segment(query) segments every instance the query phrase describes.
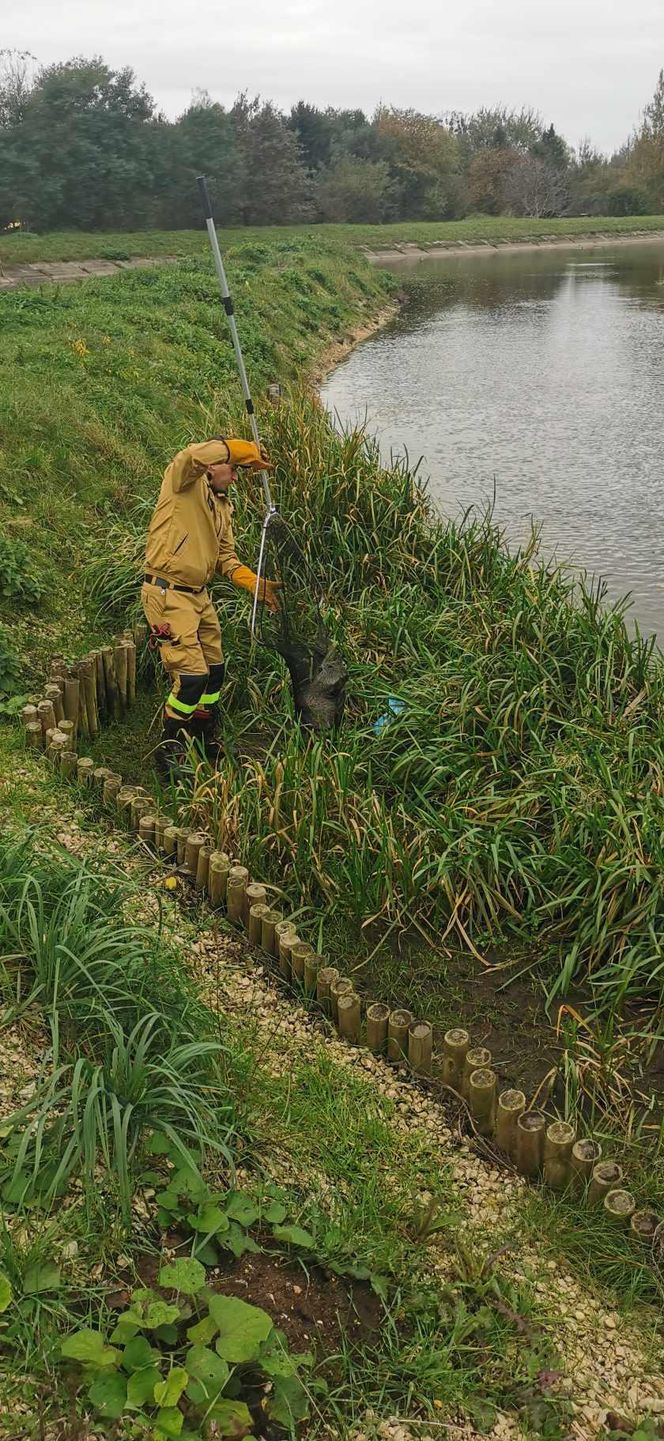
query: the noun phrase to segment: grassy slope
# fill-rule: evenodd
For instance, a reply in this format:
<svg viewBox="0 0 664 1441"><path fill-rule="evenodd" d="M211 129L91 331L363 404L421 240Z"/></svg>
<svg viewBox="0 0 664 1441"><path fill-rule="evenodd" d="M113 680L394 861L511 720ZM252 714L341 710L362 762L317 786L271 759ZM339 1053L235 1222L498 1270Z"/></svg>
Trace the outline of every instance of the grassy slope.
<svg viewBox="0 0 664 1441"><path fill-rule="evenodd" d="M0 526L6 535L29 543L38 572L47 583L47 595L35 617L0 601L0 622L11 623L18 645L30 668L77 636L91 634L92 607L80 581L72 591L69 582L83 560L104 545L104 517L117 518L140 498L152 498L167 459L190 438L219 430L219 408L238 391L231 346L208 258L165 270L132 273L60 289L51 285L39 291L17 291L2 297L2 338L0 342ZM284 235L267 243L242 240L227 252L239 320L253 384L290 377L320 355L321 348L377 313L389 293L387 282L360 260L352 261L336 245L315 245Z"/></svg>
<svg viewBox="0 0 664 1441"><path fill-rule="evenodd" d="M385 225L331 225L256 228L242 231L220 229L222 241L231 246L255 241L269 243L286 238L313 237L317 243L342 242L344 246L386 248L396 244L415 243L423 246L526 241L545 238L638 233L664 230L664 215L631 217L575 217L543 220L480 216L449 222L426 222L406 221ZM95 258L118 259L159 255L184 257L199 256L205 252L208 242L204 231L90 233L75 231L32 236L20 234L0 236L0 267L29 262Z"/></svg>

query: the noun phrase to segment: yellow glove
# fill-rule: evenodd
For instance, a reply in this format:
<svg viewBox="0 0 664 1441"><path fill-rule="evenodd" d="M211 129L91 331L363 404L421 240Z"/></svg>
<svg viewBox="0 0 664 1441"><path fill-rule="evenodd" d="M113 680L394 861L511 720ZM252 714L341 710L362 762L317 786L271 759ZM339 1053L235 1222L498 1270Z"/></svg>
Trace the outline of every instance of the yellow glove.
<svg viewBox="0 0 664 1441"><path fill-rule="evenodd" d="M279 602L277 592L281 587L280 583L265 579L259 583L257 575L248 567L241 565L233 571L230 578L234 585L247 591L255 598L257 586L259 585L258 598L261 603L265 603L273 614L279 611Z"/></svg>

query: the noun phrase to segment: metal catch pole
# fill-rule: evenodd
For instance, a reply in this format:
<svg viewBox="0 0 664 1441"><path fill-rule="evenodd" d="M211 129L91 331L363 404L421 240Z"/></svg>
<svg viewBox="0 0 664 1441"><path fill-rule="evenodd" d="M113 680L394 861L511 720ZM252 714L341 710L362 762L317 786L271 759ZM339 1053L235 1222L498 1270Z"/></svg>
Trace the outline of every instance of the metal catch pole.
<svg viewBox="0 0 664 1441"><path fill-rule="evenodd" d="M197 182L203 206L209 240L211 246L223 304L230 331L247 412L254 441L260 448L260 440L255 412L234 313L234 308L228 285L226 274L215 225L206 176L198 176ZM267 470L261 470L260 477L266 506L269 514L275 511Z"/></svg>

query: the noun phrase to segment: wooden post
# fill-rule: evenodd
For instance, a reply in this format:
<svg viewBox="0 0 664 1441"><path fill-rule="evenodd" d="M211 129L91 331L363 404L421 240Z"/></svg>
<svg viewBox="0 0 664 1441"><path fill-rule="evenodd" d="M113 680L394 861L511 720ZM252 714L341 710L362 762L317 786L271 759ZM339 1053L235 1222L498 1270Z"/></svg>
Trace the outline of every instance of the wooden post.
<svg viewBox="0 0 664 1441"><path fill-rule="evenodd" d="M44 700L40 701L37 707L38 716L44 737L49 729L54 730L56 723L53 705L51 700Z"/></svg>
<svg viewBox="0 0 664 1441"><path fill-rule="evenodd" d="M460 1028L452 1028L445 1033L443 1040L443 1050L442 1077L444 1084L461 1094L464 1061L470 1045L470 1036L466 1029Z"/></svg>
<svg viewBox="0 0 664 1441"><path fill-rule="evenodd" d="M119 792L122 787L122 777L117 773L112 773L104 780L102 795L103 804L109 808L115 807Z"/></svg>
<svg viewBox="0 0 664 1441"><path fill-rule="evenodd" d="M65 718L64 714L63 697L59 687L55 684L48 684L45 688L44 695L47 700L50 700L53 706L56 724L59 727L61 721Z"/></svg>
<svg viewBox="0 0 664 1441"><path fill-rule="evenodd" d="M266 888L262 885L256 882L251 882L247 885L245 898L247 910L247 926L249 931L249 920L252 908L259 905L264 906L268 909L267 894ZM253 943L260 944L260 940Z"/></svg>
<svg viewBox="0 0 664 1441"><path fill-rule="evenodd" d="M37 707L32 704L26 704L21 711L21 721L25 727L32 724L38 723L38 714Z"/></svg>
<svg viewBox="0 0 664 1441"><path fill-rule="evenodd" d="M389 1061L396 1062L407 1060L408 1052L408 1036L409 1028L414 1020L413 1014L409 1010L397 1008L391 1011L388 1021L388 1033L387 1054Z"/></svg>
<svg viewBox="0 0 664 1441"><path fill-rule="evenodd" d="M197 873L199 854L208 837L202 832L190 832L186 838L184 862L185 868L189 873L195 882Z"/></svg>
<svg viewBox="0 0 664 1441"><path fill-rule="evenodd" d="M516 1132L517 1118L526 1109L526 1098L523 1091L509 1088L500 1093L497 1100L495 1140L498 1147L514 1160L516 1153Z"/></svg>
<svg viewBox="0 0 664 1441"><path fill-rule="evenodd" d="M140 816L138 827L138 832L139 840L151 849L154 847L155 823L155 818L154 814L147 813Z"/></svg>
<svg viewBox="0 0 664 1441"><path fill-rule="evenodd" d="M384 1003L374 1002L367 1009L366 1015L367 1047L376 1055L385 1055L387 1048L388 1024L390 1012L390 1007Z"/></svg>
<svg viewBox="0 0 664 1441"><path fill-rule="evenodd" d="M304 977L305 959L315 954L313 948L307 943L298 940L291 948L291 969L292 979L298 982L300 986L304 986Z"/></svg>
<svg viewBox="0 0 664 1441"><path fill-rule="evenodd" d="M603 1205L605 1219L611 1222L616 1227L620 1229L627 1229L636 1209L636 1203L632 1194L623 1189L612 1189L604 1196Z"/></svg>
<svg viewBox="0 0 664 1441"><path fill-rule="evenodd" d="M110 768L103 766L96 766L93 775L93 783L96 790L102 795L105 781L111 777L113 773Z"/></svg>
<svg viewBox="0 0 664 1441"><path fill-rule="evenodd" d="M101 653L104 675L107 712L109 720L118 720L121 713L121 700L115 667L114 650L110 645L102 649Z"/></svg>
<svg viewBox="0 0 664 1441"><path fill-rule="evenodd" d="M546 1118L542 1112L535 1110L525 1110L516 1119L516 1165L521 1174L528 1177L536 1177L540 1172L543 1156L543 1146Z"/></svg>
<svg viewBox="0 0 664 1441"><path fill-rule="evenodd" d="M142 816L146 815L150 812L151 802L146 795L139 794L133 796L130 805L130 825L133 832L138 833L140 820Z"/></svg>
<svg viewBox="0 0 664 1441"><path fill-rule="evenodd" d="M64 715L66 719L72 721L76 730L78 724L80 701L80 683L77 677L72 676L65 679L64 688Z"/></svg>
<svg viewBox="0 0 664 1441"><path fill-rule="evenodd" d="M210 904L216 908L224 903L226 896L228 875L230 871L230 859L226 853L214 850L210 856L209 865L208 891Z"/></svg>
<svg viewBox="0 0 664 1441"><path fill-rule="evenodd" d="M77 757L76 752L70 750L65 750L61 753L60 760L60 773L65 779L70 780L76 776L77 762Z"/></svg>
<svg viewBox="0 0 664 1441"><path fill-rule="evenodd" d="M176 845L177 863L180 868L185 866L186 845L189 833L185 826L177 826L177 841Z"/></svg>
<svg viewBox="0 0 664 1441"><path fill-rule="evenodd" d="M89 787L92 785L95 762L89 757L79 757L77 764L77 779L79 783Z"/></svg>
<svg viewBox="0 0 664 1441"><path fill-rule="evenodd" d="M474 1047L467 1050L464 1060L462 1075L462 1093L465 1099L469 1101L470 1091L470 1076L475 1069L491 1069L491 1053L486 1047Z"/></svg>
<svg viewBox="0 0 664 1441"><path fill-rule="evenodd" d="M318 970L316 986L316 997L318 1002L326 1015L330 1016L330 989L332 982L338 978L339 973L337 967L325 966Z"/></svg>
<svg viewBox="0 0 664 1441"><path fill-rule="evenodd" d="M322 957L312 950L310 954L305 955L304 962L303 982L305 994L311 997L316 996L317 992L318 975L322 962Z"/></svg>
<svg viewBox="0 0 664 1441"><path fill-rule="evenodd" d="M127 707L128 685L128 657L127 648L123 642L116 642L113 652L114 665L121 713L125 711Z"/></svg>
<svg viewBox="0 0 664 1441"><path fill-rule="evenodd" d="M60 759L62 752L69 747L68 738L56 727L53 731L47 753L48 758L55 769L59 769Z"/></svg>
<svg viewBox="0 0 664 1441"><path fill-rule="evenodd" d="M330 1013L333 1023L338 1026L338 1002L341 995L353 990L352 981L347 977L339 976L330 983Z"/></svg>
<svg viewBox="0 0 664 1441"><path fill-rule="evenodd" d="M212 852L210 845L206 842L201 848L198 854L195 882L195 886L198 891L203 891L207 889L209 872L209 863Z"/></svg>
<svg viewBox="0 0 664 1441"><path fill-rule="evenodd" d="M133 628L133 635L134 643L138 651L146 644L148 633L148 625L142 622L136 622Z"/></svg>
<svg viewBox="0 0 664 1441"><path fill-rule="evenodd" d="M68 736L71 748L74 748L76 739L75 726L73 722L65 718L59 722L59 729Z"/></svg>
<svg viewBox="0 0 664 1441"><path fill-rule="evenodd" d="M591 1138L583 1138L573 1144L571 1156L571 1176L572 1182L576 1189L580 1189L586 1186L591 1178L594 1167L601 1158L601 1144Z"/></svg>
<svg viewBox="0 0 664 1441"><path fill-rule="evenodd" d="M170 824L164 828L162 849L165 859L176 861L177 857L177 839L178 827L174 825Z"/></svg>
<svg viewBox="0 0 664 1441"><path fill-rule="evenodd" d="M295 936L296 930L294 923L291 919L284 918L277 921L275 925L275 959L280 960L280 944L282 935L291 935Z"/></svg>
<svg viewBox="0 0 664 1441"><path fill-rule="evenodd" d="M131 804L136 794L136 787L125 784L119 790L116 795L116 807L119 821L127 827L129 827L131 822Z"/></svg>
<svg viewBox="0 0 664 1441"><path fill-rule="evenodd" d="M100 721L106 721L109 717L104 666L102 651L98 649L91 654L94 660L96 681L97 707Z"/></svg>
<svg viewBox="0 0 664 1441"><path fill-rule="evenodd" d="M571 1178L571 1157L575 1136L574 1126L563 1121L555 1121L547 1127L544 1140L543 1155L543 1177L545 1184L557 1191L563 1191L568 1185Z"/></svg>
<svg viewBox="0 0 664 1441"><path fill-rule="evenodd" d="M26 742L29 748L33 748L37 750L42 750L44 745L44 736L40 721L28 723L25 729Z"/></svg>
<svg viewBox="0 0 664 1441"><path fill-rule="evenodd" d="M413 1071L418 1075L430 1075L432 1067L433 1034L432 1027L428 1022L414 1022L409 1026L408 1039L408 1061Z"/></svg>
<svg viewBox="0 0 664 1441"><path fill-rule="evenodd" d="M341 993L338 997L337 1005L338 1019L338 1026L341 1036L351 1044L359 1045L361 1037L361 1003L359 997L352 989Z"/></svg>
<svg viewBox="0 0 664 1441"><path fill-rule="evenodd" d="M228 919L236 925L243 925L245 921L246 899L246 891L249 880L249 874L245 867L237 866L232 866L228 873L226 896L226 904Z"/></svg>
<svg viewBox="0 0 664 1441"><path fill-rule="evenodd" d="M291 959L293 946L298 945L300 939L295 929L288 932L281 933L279 939L279 974L286 980L290 982L292 979L292 968Z"/></svg>
<svg viewBox="0 0 664 1441"><path fill-rule="evenodd" d="M589 1202L594 1203L601 1202L609 1192L620 1187L623 1177L622 1167L612 1159L604 1161L599 1161L593 1168L589 1192Z"/></svg>
<svg viewBox="0 0 664 1441"><path fill-rule="evenodd" d="M263 922L264 917L270 915L270 907L265 903L257 902L252 905L249 913L248 934L248 938L251 945L261 949L262 946Z"/></svg>
<svg viewBox="0 0 664 1441"><path fill-rule="evenodd" d="M276 926L282 918L279 912L267 906L267 912L263 914L261 944L263 950L273 957L278 954L275 935L276 931Z"/></svg>
<svg viewBox="0 0 664 1441"><path fill-rule="evenodd" d="M79 677L84 695L87 730L91 737L95 737L99 731L99 726L96 699L96 670L94 661L90 657L86 657L79 662Z"/></svg>
<svg viewBox="0 0 664 1441"><path fill-rule="evenodd" d="M630 1232L638 1240L648 1244L652 1242L658 1227L659 1221L658 1215L654 1212L646 1210L640 1210L633 1213L630 1220Z"/></svg>
<svg viewBox="0 0 664 1441"><path fill-rule="evenodd" d="M136 698L136 683L137 671L136 646L133 639L127 643L125 647L127 654L127 700L129 706L134 705Z"/></svg>
<svg viewBox="0 0 664 1441"><path fill-rule="evenodd" d="M494 1130L497 1089L497 1076L489 1067L475 1069L470 1075L468 1085L469 1107L477 1129L481 1136L491 1136Z"/></svg>

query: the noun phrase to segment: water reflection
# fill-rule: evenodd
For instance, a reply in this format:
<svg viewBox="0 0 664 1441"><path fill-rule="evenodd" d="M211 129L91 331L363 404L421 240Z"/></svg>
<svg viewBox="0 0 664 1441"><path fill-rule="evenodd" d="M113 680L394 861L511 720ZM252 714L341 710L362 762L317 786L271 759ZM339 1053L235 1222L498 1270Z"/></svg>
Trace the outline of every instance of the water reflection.
<svg viewBox="0 0 664 1441"><path fill-rule="evenodd" d="M323 398L346 421L367 415L386 452L407 450L412 460L422 455L432 495L447 514L474 504L481 506L496 492L496 516L514 542L525 538L533 516L541 526L546 550L606 576L612 597L632 591L635 614L643 628L664 631L664 438L661 413L664 394L664 244L596 252L552 251L427 261L408 271L409 300L401 315L380 335L359 348L329 379Z"/></svg>

